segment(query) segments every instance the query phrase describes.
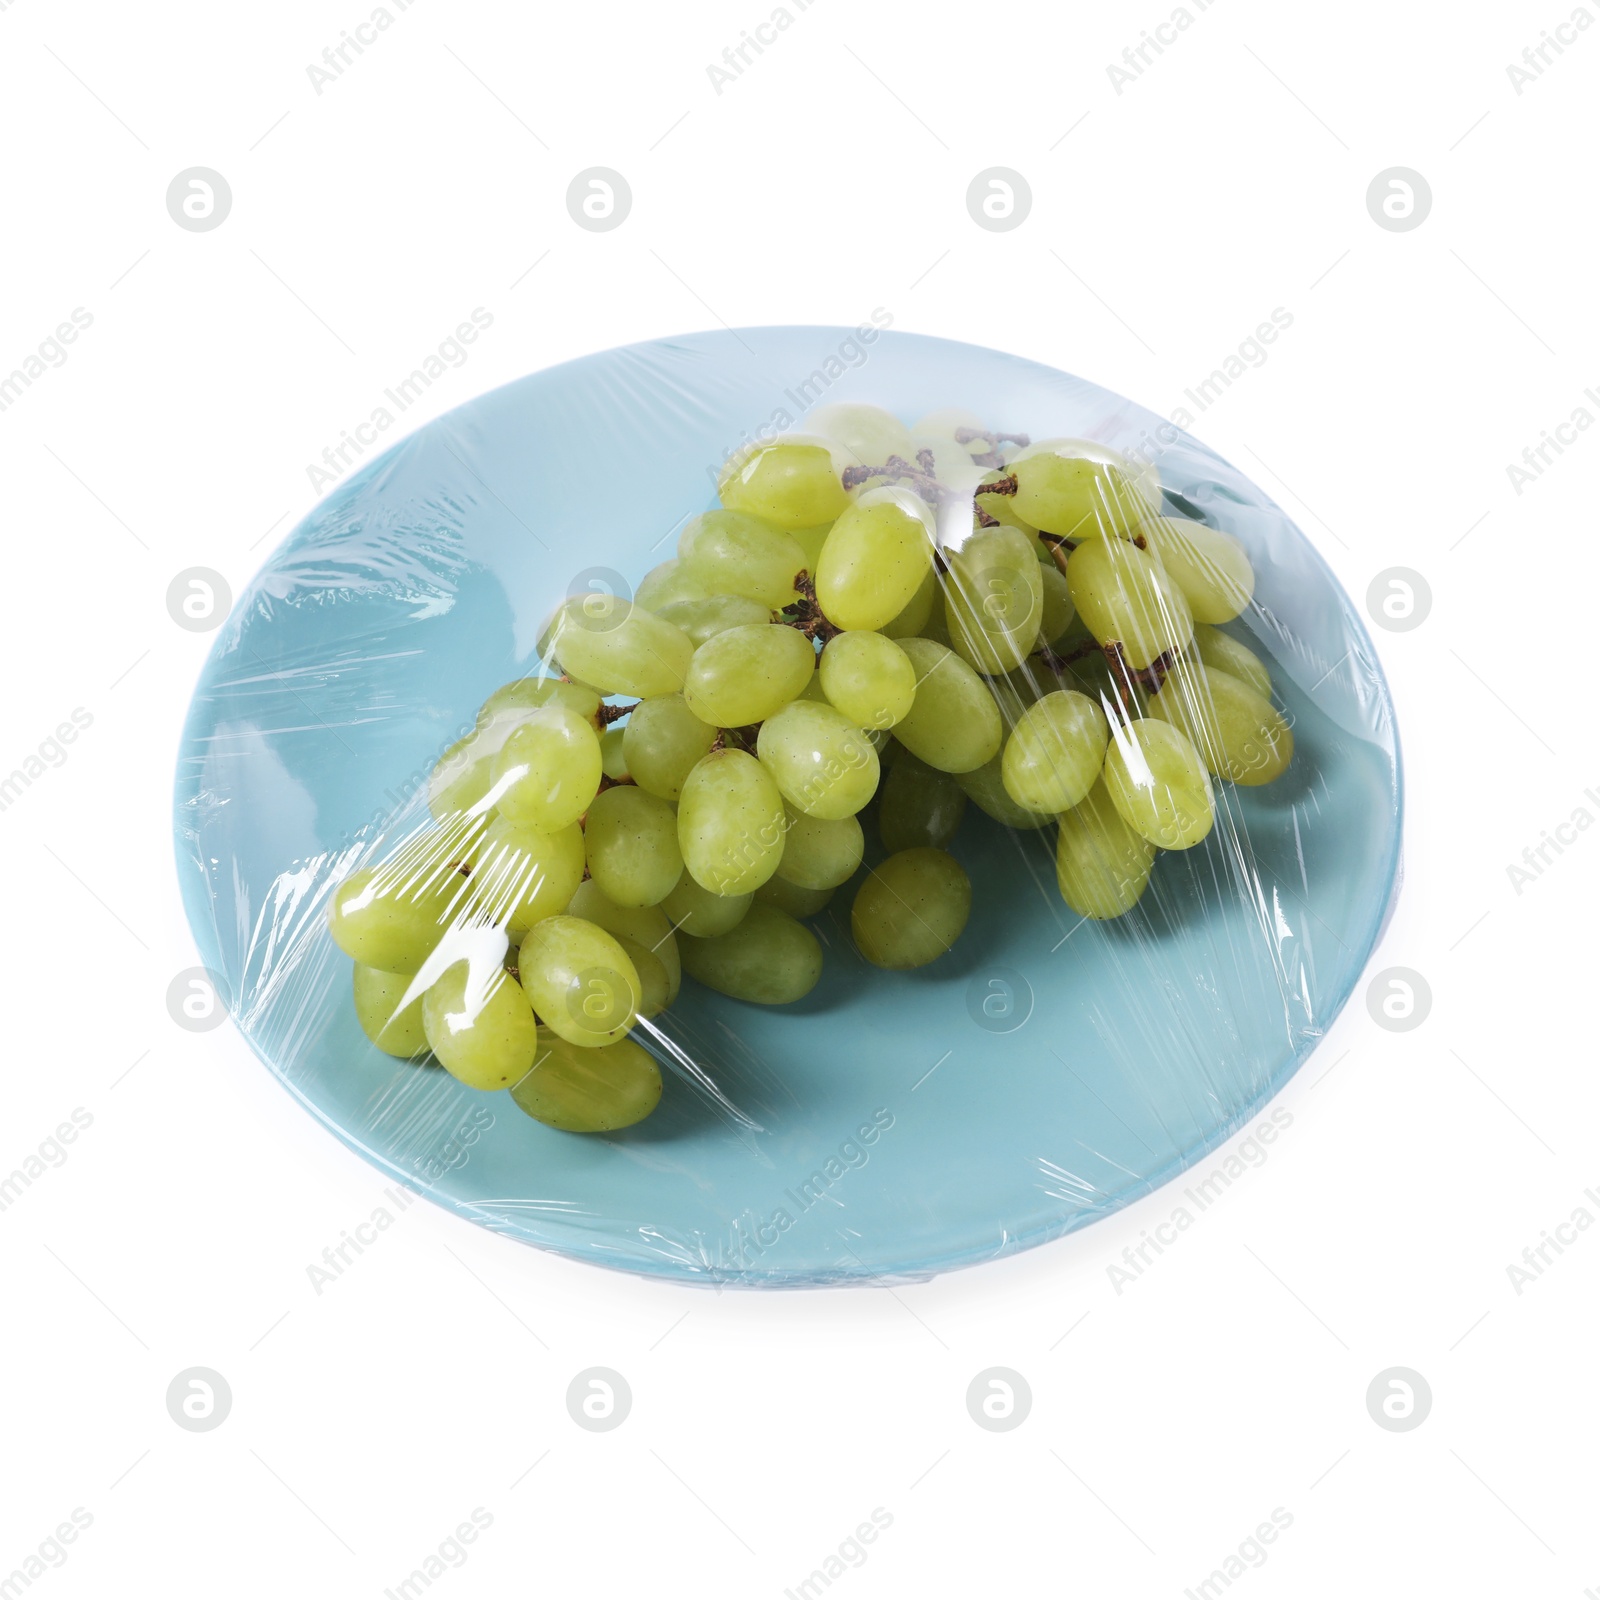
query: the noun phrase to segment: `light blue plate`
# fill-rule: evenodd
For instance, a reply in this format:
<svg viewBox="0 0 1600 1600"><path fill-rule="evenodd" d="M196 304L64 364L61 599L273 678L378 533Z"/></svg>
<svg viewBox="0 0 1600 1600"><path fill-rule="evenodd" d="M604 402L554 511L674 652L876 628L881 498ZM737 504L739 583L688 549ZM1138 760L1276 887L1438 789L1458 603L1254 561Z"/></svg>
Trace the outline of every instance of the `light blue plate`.
<svg viewBox="0 0 1600 1600"><path fill-rule="evenodd" d="M274 553L222 629L191 706L178 766L175 822L183 894L197 940L252 1048L303 1103L384 1173L498 1231L592 1262L678 1279L780 1286L916 1277L1032 1246L1108 1214L1179 1173L1251 1118L1310 1053L1348 996L1384 926L1399 880L1401 781L1392 705L1370 642L1351 604L1306 539L1258 489L1195 440L1102 388L1006 354L930 338L833 328L765 328L706 334L622 348L539 373L471 402L406 438L334 491ZM849 885L815 926L828 954L823 982L802 1004L766 1011L686 985L669 1018L682 1060L666 1064L662 1109L638 1129L608 1138L567 1136L531 1122L509 1101L378 1054L358 1031L349 996L349 964L326 937L324 899L336 878L419 823L427 771L490 690L531 667L540 623L589 568L638 577L670 554L680 521L713 502L714 469L757 428L787 426L817 398L873 400L906 417L960 405L1007 429L1151 448L1173 504L1242 538L1258 570L1257 607L1231 629L1267 658L1297 739L1290 773L1261 790L1220 789L1219 826L1200 848L1163 855L1141 907L1117 924L1078 924L1054 891L1049 833L1013 836L971 808L953 847L975 883L972 922L953 954L915 974L884 974L861 963L848 940Z"/></svg>

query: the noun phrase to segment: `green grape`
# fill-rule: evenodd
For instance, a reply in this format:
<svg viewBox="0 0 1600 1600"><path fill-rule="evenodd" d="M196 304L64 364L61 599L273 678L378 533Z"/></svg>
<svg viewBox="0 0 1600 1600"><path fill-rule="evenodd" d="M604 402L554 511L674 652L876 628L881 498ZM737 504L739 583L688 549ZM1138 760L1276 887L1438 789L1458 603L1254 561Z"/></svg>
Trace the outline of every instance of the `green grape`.
<svg viewBox="0 0 1600 1600"><path fill-rule="evenodd" d="M1037 538L1038 529L1017 513L1014 503L1015 496L990 494L981 501L981 510L1004 525L1019 529L1033 541L1037 559L1049 560L1047 548ZM982 493L983 486L994 482L1007 475L1001 469L994 469L984 473L976 493Z"/></svg>
<svg viewBox="0 0 1600 1600"><path fill-rule="evenodd" d="M898 641L918 674L916 696L911 710L894 729L896 739L924 762L940 771L958 773L977 768L999 753L1003 733L1000 715L993 697L976 672L953 651L925 637Z"/></svg>
<svg viewBox="0 0 1600 1600"><path fill-rule="evenodd" d="M984 452L984 445L978 440L967 446L955 441L953 434L916 433L912 439L916 453L927 450L933 455L935 476L943 483L954 489L966 491L975 489L984 472L973 460L973 451Z"/></svg>
<svg viewBox="0 0 1600 1600"><path fill-rule="evenodd" d="M695 647L684 632L642 607L612 596L571 599L558 611L550 632L550 646L566 672L606 693L648 697L679 692Z"/></svg>
<svg viewBox="0 0 1600 1600"><path fill-rule="evenodd" d="M1056 856L1057 884L1065 903L1080 916L1101 920L1119 917L1138 901L1148 882L1156 853L1155 845L1128 825L1111 799L1104 782L1097 782L1082 803L1060 817Z"/></svg>
<svg viewBox="0 0 1600 1600"><path fill-rule="evenodd" d="M985 813L1008 827L1019 830L1041 829L1052 819L1047 815L1031 811L1018 805L1006 791L1003 780L1003 753L998 753L981 767L955 775L955 780L965 795Z"/></svg>
<svg viewBox="0 0 1600 1600"><path fill-rule="evenodd" d="M673 932L673 923L663 906L637 908L619 906L609 900L592 880L586 880L575 890L568 909L572 915L596 924L619 939L632 941L653 952L665 966L668 982L668 1006L676 999L681 978L681 965Z"/></svg>
<svg viewBox="0 0 1600 1600"><path fill-rule="evenodd" d="M509 684L491 695L479 712L474 731L448 748L434 767L429 784L429 809L437 821L477 809L487 813L495 802L488 797L494 783L496 760L510 736L537 711L550 708L566 710L592 726L601 700L597 692L584 685L553 679L528 678Z"/></svg>
<svg viewBox="0 0 1600 1600"><path fill-rule="evenodd" d="M611 1043L625 1036L635 1020L642 995L638 974L617 938L595 924L571 915L558 915L535 923L519 946L518 969L521 981L541 1022L570 1043L588 1048Z"/></svg>
<svg viewBox="0 0 1600 1600"><path fill-rule="evenodd" d="M944 847L955 836L965 809L967 799L956 777L930 767L905 748L896 748L879 794L878 829L884 848L891 853L919 847Z"/></svg>
<svg viewBox="0 0 1600 1600"><path fill-rule="evenodd" d="M878 630L887 638L898 640L924 634L933 615L939 592L937 571L930 564L916 592L899 613Z"/></svg>
<svg viewBox="0 0 1600 1600"><path fill-rule="evenodd" d="M959 407L949 406L934 409L917 419L912 425L913 435L935 437L953 441L958 431L969 430L982 434L990 426L974 412ZM986 450L986 440L975 440L964 448L981 454Z"/></svg>
<svg viewBox="0 0 1600 1600"><path fill-rule="evenodd" d="M949 951L965 927L971 908L971 885L966 873L949 853L935 848L914 848L893 854L870 873L857 892L851 915L852 934L859 951L871 964L894 971L922 967Z"/></svg>
<svg viewBox="0 0 1600 1600"><path fill-rule="evenodd" d="M643 945L623 935L614 935L633 966L641 984L637 1015L641 1019L650 1020L668 1007L671 985L666 966L659 956Z"/></svg>
<svg viewBox="0 0 1600 1600"><path fill-rule="evenodd" d="M704 599L684 600L662 606L657 614L683 631L697 648L718 634L735 627L771 623L771 610L756 601L732 594L718 594Z"/></svg>
<svg viewBox="0 0 1600 1600"><path fill-rule="evenodd" d="M770 906L797 919L805 919L815 916L825 909L834 896L835 889L808 889L775 875L754 892L754 903Z"/></svg>
<svg viewBox="0 0 1600 1600"><path fill-rule="evenodd" d="M822 950L815 936L790 915L768 904L752 904L742 921L730 931L712 938L685 937L681 953L685 970L702 984L732 998L767 1005L782 1005L802 999L816 985L822 970Z"/></svg>
<svg viewBox="0 0 1600 1600"><path fill-rule="evenodd" d="M1008 739L1002 755L1002 781L1009 796L1024 808L1047 815L1059 814L1078 804L1095 784L1104 763L1109 733L1108 720L1099 705L1084 695L1068 690L1049 693L1025 712Z"/></svg>
<svg viewBox="0 0 1600 1600"><path fill-rule="evenodd" d="M821 687L829 702L861 728L890 728L910 711L916 693L916 674L905 652L893 641L873 632L847 631L834 636L823 649L818 666Z"/></svg>
<svg viewBox="0 0 1600 1600"><path fill-rule="evenodd" d="M603 769L599 738L593 725L566 706L548 705L530 713L509 736L494 764L492 798L502 816L509 820L550 834L578 820L596 795Z"/></svg>
<svg viewBox="0 0 1600 1600"><path fill-rule="evenodd" d="M1272 782L1286 770L1293 756L1293 735L1283 716L1249 684L1223 671L1181 662L1150 701L1151 713L1179 729L1197 747L1210 773L1247 787Z"/></svg>
<svg viewBox="0 0 1600 1600"><path fill-rule="evenodd" d="M583 879L585 864L585 838L576 821L552 832L526 827L500 816L491 823L474 855L468 906L486 920L519 935L536 922L565 910Z"/></svg>
<svg viewBox="0 0 1600 1600"><path fill-rule="evenodd" d="M725 933L742 921L752 901L752 893L724 896L703 887L686 871L677 886L661 903L661 908L681 932L695 937L710 938Z"/></svg>
<svg viewBox="0 0 1600 1600"><path fill-rule="evenodd" d="M1009 498L1013 515L1032 527L1079 540L1101 537L1129 538L1157 511L1160 501L1158 486L1152 498L1150 470L1135 465L1117 451L1089 440L1062 439L1038 442L1022 449L1008 463L1008 470L1018 481L1014 496L983 496L984 510L1000 498Z"/></svg>
<svg viewBox="0 0 1600 1600"><path fill-rule="evenodd" d="M1127 672L1100 658L1072 663L1064 680L1064 686L1085 695L1104 710L1112 721L1127 721L1148 716L1148 694L1144 686L1134 681Z"/></svg>
<svg viewBox="0 0 1600 1600"><path fill-rule="evenodd" d="M813 675L797 698L822 705L831 705L824 690L819 673L813 673Z"/></svg>
<svg viewBox="0 0 1600 1600"><path fill-rule="evenodd" d="M827 442L794 434L756 443L737 453L723 468L718 481L719 496L724 508L762 518L784 530L804 528L839 517L851 500L840 482L840 470L849 460L838 461Z"/></svg>
<svg viewBox="0 0 1600 1600"><path fill-rule="evenodd" d="M1042 661L1031 659L1021 667L1007 674L988 677L985 682L995 700L1008 734L1034 706L1051 693L1074 687L1064 676L1049 668Z"/></svg>
<svg viewBox="0 0 1600 1600"><path fill-rule="evenodd" d="M616 783L629 779L624 742L625 730L623 726L612 725L600 735L601 762L603 775Z"/></svg>
<svg viewBox="0 0 1600 1600"><path fill-rule="evenodd" d="M476 963L464 959L449 966L428 990L423 1000L424 1028L428 1045L445 1069L466 1086L490 1092L518 1083L534 1063L537 1045L537 1028L527 993L498 964L485 973Z"/></svg>
<svg viewBox="0 0 1600 1600"><path fill-rule="evenodd" d="M624 752L629 771L639 787L668 801L677 801L688 774L716 740L718 729L703 722L690 711L681 693L646 699L636 705L624 726Z"/></svg>
<svg viewBox="0 0 1600 1600"><path fill-rule="evenodd" d="M689 710L703 722L725 728L735 728L761 722L802 693L815 670L816 656L812 642L797 630L782 624L763 623L731 628L713 637L695 651L684 684L684 698Z"/></svg>
<svg viewBox="0 0 1600 1600"><path fill-rule="evenodd" d="M817 408L806 416L805 425L809 433L827 439L842 448L853 464L868 466L883 465L892 454L914 462L915 450L910 433L895 415L878 406L861 403L839 402Z"/></svg>
<svg viewBox="0 0 1600 1600"><path fill-rule="evenodd" d="M783 852L775 877L810 890L832 889L849 878L860 863L865 847L861 825L854 815L832 820L813 817L785 805L787 827Z"/></svg>
<svg viewBox="0 0 1600 1600"><path fill-rule="evenodd" d="M789 530L789 535L801 548L805 557L805 570L814 575L824 543L833 525L829 520L806 528Z"/></svg>
<svg viewBox="0 0 1600 1600"><path fill-rule="evenodd" d="M1113 728L1104 768L1106 791L1128 825L1151 842L1169 849L1187 849L1202 841L1210 831L1214 820L1213 795L1203 762L1190 739L1166 722L1145 717Z"/></svg>
<svg viewBox="0 0 1600 1600"><path fill-rule="evenodd" d="M481 731L507 714L527 712L552 703L565 705L587 719L595 716L601 700L600 694L587 685L556 678L531 676L515 680L499 688L484 701L477 715L477 726Z"/></svg>
<svg viewBox="0 0 1600 1600"><path fill-rule="evenodd" d="M1266 667L1255 653L1214 626L1196 624L1192 651L1206 667L1225 672L1245 682L1264 698L1271 699L1272 682Z"/></svg>
<svg viewBox="0 0 1600 1600"><path fill-rule="evenodd" d="M755 516L728 510L712 510L690 519L678 541L679 558L691 572L704 576L712 593L735 595L753 600L772 610L784 606L797 598L793 579L806 567L805 551L787 532Z"/></svg>
<svg viewBox="0 0 1600 1600"><path fill-rule="evenodd" d="M492 785L494 760L517 722L507 715L448 746L432 770L429 782L429 811L440 822L477 808L490 809L482 804Z"/></svg>
<svg viewBox="0 0 1600 1600"><path fill-rule="evenodd" d="M659 1069L650 1054L630 1038L593 1048L581 1048L544 1029L539 1036L537 1057L528 1073L510 1089L513 1101L534 1120L559 1130L577 1133L615 1132L644 1120L656 1109L663 1089Z"/></svg>
<svg viewBox="0 0 1600 1600"><path fill-rule="evenodd" d="M697 764L685 782L679 802L678 834L687 872L700 886L720 895L732 896L750 893L774 873L783 852L784 814L780 788L764 764L745 751L726 748L710 752Z"/></svg>
<svg viewBox="0 0 1600 1600"><path fill-rule="evenodd" d="M1046 645L1054 645L1065 633L1076 617L1066 577L1054 560L1047 557L1040 569L1042 585L1042 606L1038 637Z"/></svg>
<svg viewBox="0 0 1600 1600"><path fill-rule="evenodd" d="M1143 529L1149 546L1183 595L1196 621L1211 624L1228 621L1239 615L1250 602L1254 587L1254 571L1241 543L1231 535L1196 522L1156 516Z"/></svg>
<svg viewBox="0 0 1600 1600"><path fill-rule="evenodd" d="M1002 673L1018 667L1034 647L1042 620L1043 576L1028 537L1016 528L1001 527L976 531L959 550L950 554L944 588L945 624L957 652L978 671L989 674Z"/></svg>
<svg viewBox="0 0 1600 1600"><path fill-rule="evenodd" d="M1192 637L1192 619L1180 592L1169 581L1155 558L1129 542L1118 539L1088 539L1068 558L1067 579L1073 603L1093 637L1102 645L1117 642L1127 663L1137 671L1145 668L1160 655L1182 649Z"/></svg>
<svg viewBox="0 0 1600 1600"><path fill-rule="evenodd" d="M676 815L670 803L633 785L619 785L599 793L589 808L584 827L589 873L609 900L623 907L646 907L658 904L676 885L685 864L678 844Z"/></svg>
<svg viewBox="0 0 1600 1600"><path fill-rule="evenodd" d="M385 972L356 962L353 968L353 997L356 1017L367 1038L383 1052L395 1057L412 1058L426 1054L429 1048L424 1028L422 993L402 1005L413 981L412 975Z"/></svg>
<svg viewBox="0 0 1600 1600"><path fill-rule="evenodd" d="M674 558L658 564L647 572L634 591L633 604L658 615L670 605L697 602L716 594L718 590L710 575L693 569L687 562Z"/></svg>
<svg viewBox="0 0 1600 1600"><path fill-rule="evenodd" d="M359 870L344 878L329 899L329 928L335 944L358 962L388 972L417 972L444 935L467 892L466 881L455 864L448 861L438 863L392 862ZM454 842L465 852L466 842L458 837Z"/></svg>
<svg viewBox="0 0 1600 1600"><path fill-rule="evenodd" d="M839 709L798 699L764 720L757 738L757 757L787 801L810 816L832 821L851 816L870 800L877 787L879 768L877 752L861 729Z"/></svg>
<svg viewBox="0 0 1600 1600"><path fill-rule="evenodd" d="M933 605L929 618L919 632L919 637L939 645L948 650L953 650L953 645L946 623L943 603ZM904 642L904 637L900 636L896 642Z"/></svg>
<svg viewBox="0 0 1600 1600"><path fill-rule="evenodd" d="M934 525L931 513L916 494L903 488L884 487L866 490L833 524L814 574L817 599L826 618L841 629L874 630L892 622L916 597L932 564Z"/></svg>

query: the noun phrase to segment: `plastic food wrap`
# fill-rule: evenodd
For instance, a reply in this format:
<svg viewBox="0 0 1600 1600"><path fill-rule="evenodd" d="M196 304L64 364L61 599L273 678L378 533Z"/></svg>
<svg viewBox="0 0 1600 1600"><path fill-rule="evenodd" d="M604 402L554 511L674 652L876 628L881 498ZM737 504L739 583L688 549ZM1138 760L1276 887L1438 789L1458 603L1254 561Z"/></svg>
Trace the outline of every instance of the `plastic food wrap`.
<svg viewBox="0 0 1600 1600"><path fill-rule="evenodd" d="M776 1286L909 1279L1021 1249L1083 1226L1167 1181L1253 1117L1314 1048L1359 976L1398 890L1401 788L1393 710L1370 643L1349 602L1301 532L1254 485L1177 427L1088 383L1012 356L868 326L727 331L623 348L525 378L428 424L338 487L273 554L220 630L184 732L175 803L180 876L202 959L253 1050L303 1104L384 1173L498 1231L592 1262L690 1281Z"/></svg>

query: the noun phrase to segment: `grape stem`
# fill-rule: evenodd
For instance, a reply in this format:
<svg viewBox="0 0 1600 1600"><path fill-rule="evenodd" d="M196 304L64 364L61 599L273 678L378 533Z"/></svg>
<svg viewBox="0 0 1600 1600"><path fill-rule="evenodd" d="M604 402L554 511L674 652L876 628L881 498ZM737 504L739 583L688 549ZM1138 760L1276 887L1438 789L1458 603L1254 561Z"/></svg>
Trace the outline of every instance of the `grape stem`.
<svg viewBox="0 0 1600 1600"><path fill-rule="evenodd" d="M814 582L809 572L802 570L793 578L793 586L802 598L776 613L782 622L799 630L805 637L825 643L842 631L825 617L817 600Z"/></svg>
<svg viewBox="0 0 1600 1600"><path fill-rule="evenodd" d="M628 716L639 702L635 701L627 704L613 704L602 702L595 713L597 722L602 730L611 723Z"/></svg>
<svg viewBox="0 0 1600 1600"><path fill-rule="evenodd" d="M1080 642L1064 653L1058 653L1046 646L1036 653L1041 662L1051 671L1057 673L1074 662L1096 655L1103 656L1114 674L1120 673L1126 680L1152 693L1159 693L1176 659L1176 652L1168 651L1154 658L1145 669L1135 669L1128 664L1120 642L1113 640L1102 645L1091 639Z"/></svg>
<svg viewBox="0 0 1600 1600"><path fill-rule="evenodd" d="M1018 486L1016 475L1011 473L977 486L975 494L992 494L1011 496L1016 494Z"/></svg>
<svg viewBox="0 0 1600 1600"><path fill-rule="evenodd" d="M711 746L712 750L732 749L753 750L762 725L758 723L732 728L719 729L716 738Z"/></svg>
<svg viewBox="0 0 1600 1600"><path fill-rule="evenodd" d="M997 449L1000 443L1013 443L1024 447L1031 441L1028 434L997 433L982 429L962 428L956 430L954 437L958 443L965 445L977 440L985 441L989 447L985 453L972 457L976 464L992 468L998 468L1005 465Z"/></svg>
<svg viewBox="0 0 1600 1600"><path fill-rule="evenodd" d="M891 455L883 466L853 466L843 470L840 482L846 490L854 489L876 477L905 478L927 503L935 504L963 499L966 493L940 482L934 474L932 452L926 450L919 453L919 462L926 456L926 464L914 466L898 455Z"/></svg>
<svg viewBox="0 0 1600 1600"><path fill-rule="evenodd" d="M1044 532L1040 532L1038 536L1048 549L1054 562L1063 575L1066 575L1068 554L1077 548L1079 541L1067 537Z"/></svg>

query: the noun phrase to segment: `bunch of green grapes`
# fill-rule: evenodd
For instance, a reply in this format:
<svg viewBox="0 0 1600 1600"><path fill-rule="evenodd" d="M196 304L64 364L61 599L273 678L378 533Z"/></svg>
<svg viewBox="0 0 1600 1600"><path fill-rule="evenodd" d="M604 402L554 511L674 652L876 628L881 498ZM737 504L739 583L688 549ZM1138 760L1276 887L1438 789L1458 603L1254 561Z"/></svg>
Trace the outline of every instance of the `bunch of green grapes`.
<svg viewBox="0 0 1600 1600"><path fill-rule="evenodd" d="M969 801L1004 827L1032 831L1055 824L1058 890L1078 915L1105 920L1129 912L1146 889L1158 850L1190 850L1213 829L1217 781L1261 785L1288 767L1294 743L1261 660L1219 628L1251 603L1255 576L1239 542L1200 523L1163 516L1155 472L1093 442L996 434L963 412L935 412L909 428L876 406L834 404L811 415L809 432L752 444L723 468L718 507L690 520L672 557L644 575L633 597L587 594L562 604L544 630L544 673L499 688L431 774L431 825L339 885L329 905L332 938L354 961L355 1014L380 1050L436 1062L474 1089L506 1089L533 1118L568 1131L613 1131L648 1116L662 1093L656 1058L634 1036L675 1001L683 975L740 1001L781 1006L802 999L820 979L823 948L807 924L863 866L867 805L886 855L858 881L849 916L855 947L870 964L895 971L924 967L950 951L969 921L973 885L949 847Z"/></svg>

